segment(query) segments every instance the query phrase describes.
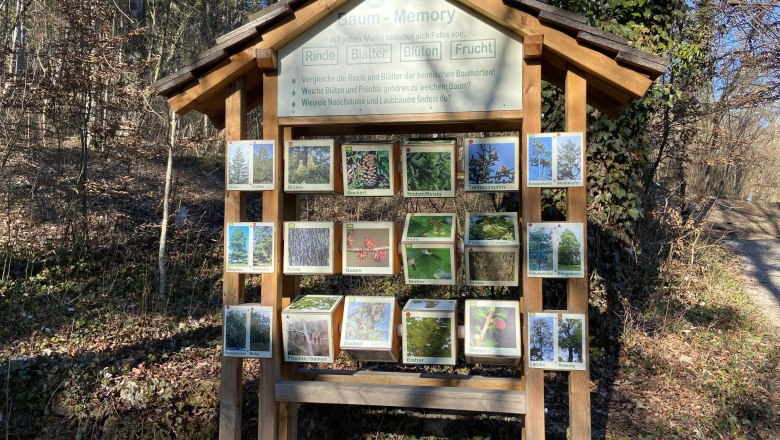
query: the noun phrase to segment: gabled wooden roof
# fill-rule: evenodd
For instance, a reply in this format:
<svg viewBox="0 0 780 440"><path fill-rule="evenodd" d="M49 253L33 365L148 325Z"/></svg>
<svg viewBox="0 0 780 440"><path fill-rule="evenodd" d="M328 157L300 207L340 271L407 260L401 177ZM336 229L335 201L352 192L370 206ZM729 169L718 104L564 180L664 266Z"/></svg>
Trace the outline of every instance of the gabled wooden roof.
<svg viewBox="0 0 780 440"><path fill-rule="evenodd" d="M600 30L586 24L586 18L536 0L450 0L462 7L480 14L521 37L544 35L542 62L543 79L559 86L563 84L567 63L576 66L588 74L588 103L609 114L618 115L629 101L643 96L652 83L666 69L666 62L657 56L632 48L624 38ZM260 12L260 16L246 24L218 38L215 46L195 56L186 66L154 83L155 92L167 98L173 110L180 114L195 110L208 115L218 127L224 125L224 89L238 77L258 69L256 55L258 50L277 50L333 11L345 4L349 0L283 0ZM249 110L261 103L260 74L248 75Z"/></svg>

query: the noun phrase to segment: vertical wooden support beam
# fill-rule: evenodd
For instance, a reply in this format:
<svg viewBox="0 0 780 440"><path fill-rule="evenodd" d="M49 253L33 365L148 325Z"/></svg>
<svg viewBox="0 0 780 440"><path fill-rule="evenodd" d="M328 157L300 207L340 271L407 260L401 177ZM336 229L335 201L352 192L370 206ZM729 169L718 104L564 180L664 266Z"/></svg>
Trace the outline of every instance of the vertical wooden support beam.
<svg viewBox="0 0 780 440"><path fill-rule="evenodd" d="M241 439L242 403L242 390L243 386L242 369L243 360L239 358L229 358L223 357L221 364L221 378L219 440L237 440ZM247 100L246 79L242 76L233 82L226 90L225 115L225 161L228 161L227 142L234 140L241 140L246 138L246 124ZM243 221L246 217L246 195L240 191L225 191L224 224L223 233L227 234L227 223ZM234 305L244 302L245 276L241 274L223 272L223 305Z"/></svg>
<svg viewBox="0 0 780 440"><path fill-rule="evenodd" d="M583 243L585 259L583 263L585 277L580 279L568 279L568 285L567 310L571 313L583 313L586 318L583 333L586 344L586 353L589 353L588 293L587 244L587 185L581 187L569 188L567 192L567 221L572 222L583 223L584 227ZM570 440L591 439L590 393L589 378L589 356L585 356L588 361L585 371L571 371L569 378L569 420ZM565 81L565 106L566 132L586 132L587 128L586 115L586 74L573 66L567 66ZM587 165L582 179L587 183Z"/></svg>
<svg viewBox="0 0 780 440"><path fill-rule="evenodd" d="M527 153L527 134L541 132L541 64L542 36L529 36L524 39L523 84L523 119L521 133L522 150L521 155L522 170L521 199L521 211L523 230L528 222L536 222L541 220L541 189L527 187L528 166ZM527 401L527 410L523 432L523 438L530 440L543 439L545 435L544 416L544 371L540 369L530 368L528 356L523 355ZM522 279L524 314L523 333L526 337L529 333L527 313L542 311L542 278L531 278L527 276L527 255L523 251ZM524 242L523 249L528 245Z"/></svg>

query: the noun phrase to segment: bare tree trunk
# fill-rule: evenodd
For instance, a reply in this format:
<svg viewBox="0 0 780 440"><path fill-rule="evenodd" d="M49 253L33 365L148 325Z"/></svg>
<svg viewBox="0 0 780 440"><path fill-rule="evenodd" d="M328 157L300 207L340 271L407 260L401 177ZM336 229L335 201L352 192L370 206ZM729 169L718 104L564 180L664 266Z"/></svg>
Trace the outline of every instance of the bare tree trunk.
<svg viewBox="0 0 780 440"><path fill-rule="evenodd" d="M168 156L165 180L165 184L163 204L163 209L158 257L159 279L159 286L158 295L160 299L166 298L167 280L167 233L169 218L170 193L171 189L173 161L173 152L176 141L177 119L176 113L170 109L170 128L168 150Z"/></svg>

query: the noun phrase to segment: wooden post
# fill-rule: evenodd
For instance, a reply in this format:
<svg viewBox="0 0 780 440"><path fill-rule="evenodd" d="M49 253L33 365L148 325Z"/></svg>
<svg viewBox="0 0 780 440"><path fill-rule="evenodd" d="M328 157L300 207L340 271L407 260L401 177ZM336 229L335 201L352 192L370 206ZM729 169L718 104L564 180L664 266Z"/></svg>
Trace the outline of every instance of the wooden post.
<svg viewBox="0 0 780 440"><path fill-rule="evenodd" d="M522 170L521 199L521 209L523 237L524 237L527 222L536 222L541 220L541 189L527 187L528 166L527 155L527 134L541 132L541 55L544 36L529 36L524 39L523 84L523 119L521 133L522 150L521 155ZM544 416L544 371L540 369L530 368L528 356L524 355L523 360L527 400L527 410L522 438L532 440L543 439L545 435ZM528 278L527 273L527 253L523 250L522 279L524 314L523 333L526 337L529 333L528 312L542 312L542 278ZM523 249L528 245L524 242Z"/></svg>
<svg viewBox="0 0 780 440"><path fill-rule="evenodd" d="M231 358L223 357L221 363L220 419L219 428L219 440L239 440L241 436L242 406L242 390L243 386L242 369L243 363L241 358ZM235 80L226 90L225 115L225 158L226 166L228 161L227 142L234 140L241 140L246 138L246 117L247 101L246 78L242 76ZM240 191L225 191L224 226L223 233L227 234L227 224L246 220L246 194ZM223 276L223 305L234 305L244 302L245 276L237 273L228 273L224 271ZM227 172L224 177L227 181Z"/></svg>
<svg viewBox="0 0 780 440"><path fill-rule="evenodd" d="M582 332L585 342L585 353L589 354L588 294L587 241L587 188L585 184L583 187L569 188L567 192L567 221L583 223L583 242L584 256L583 267L585 276L581 278L568 280L567 311L571 313L581 313L585 315L585 327ZM569 373L569 420L570 440L591 439L590 395L589 378L589 356L586 356L586 371L573 371ZM565 81L565 106L566 132L586 132L586 77L584 72L572 66L567 66ZM587 166L583 166L583 180L587 184ZM586 147L584 138L583 149Z"/></svg>

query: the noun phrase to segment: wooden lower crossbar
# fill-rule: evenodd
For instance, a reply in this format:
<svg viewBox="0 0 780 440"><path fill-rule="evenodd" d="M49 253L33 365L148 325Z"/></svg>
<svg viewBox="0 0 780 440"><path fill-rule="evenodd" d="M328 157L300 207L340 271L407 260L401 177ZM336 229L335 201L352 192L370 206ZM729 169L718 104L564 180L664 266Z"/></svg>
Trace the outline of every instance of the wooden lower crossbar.
<svg viewBox="0 0 780 440"><path fill-rule="evenodd" d="M517 414L525 414L527 409L526 395L523 382L519 379L496 378L476 376L464 376L358 371L325 374L321 371L313 370L299 370L295 374L309 380L286 380L278 381L275 386L276 401L286 402L338 404L403 407Z"/></svg>

